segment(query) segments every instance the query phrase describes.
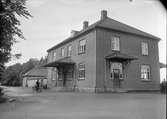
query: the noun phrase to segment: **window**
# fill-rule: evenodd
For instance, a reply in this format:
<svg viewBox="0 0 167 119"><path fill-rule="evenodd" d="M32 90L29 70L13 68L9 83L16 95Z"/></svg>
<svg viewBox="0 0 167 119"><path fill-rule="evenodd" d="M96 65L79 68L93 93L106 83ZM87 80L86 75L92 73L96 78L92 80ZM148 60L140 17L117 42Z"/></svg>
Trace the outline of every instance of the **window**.
<svg viewBox="0 0 167 119"><path fill-rule="evenodd" d="M111 38L111 49L115 51L120 51L120 38L115 36Z"/></svg>
<svg viewBox="0 0 167 119"><path fill-rule="evenodd" d="M79 71L78 75L78 79L81 80L85 80L85 64L81 63L80 63L78 67L79 67L78 70L79 68L78 73Z"/></svg>
<svg viewBox="0 0 167 119"><path fill-rule="evenodd" d="M150 67L147 65L141 65L141 79L144 80L150 80Z"/></svg>
<svg viewBox="0 0 167 119"><path fill-rule="evenodd" d="M84 39L82 40L80 40L79 43L78 53L85 53L86 47L86 40Z"/></svg>
<svg viewBox="0 0 167 119"><path fill-rule="evenodd" d="M72 54L72 45L68 45L70 46L67 46L67 56L71 56Z"/></svg>
<svg viewBox="0 0 167 119"><path fill-rule="evenodd" d="M53 60L56 60L56 52L53 52Z"/></svg>
<svg viewBox="0 0 167 119"><path fill-rule="evenodd" d="M148 43L142 42L141 45L142 51L142 55L148 55Z"/></svg>
<svg viewBox="0 0 167 119"><path fill-rule="evenodd" d="M56 80L57 78L57 68L53 68L52 71L52 80Z"/></svg>
<svg viewBox="0 0 167 119"><path fill-rule="evenodd" d="M61 57L64 57L65 55L65 49L63 48L61 48Z"/></svg>

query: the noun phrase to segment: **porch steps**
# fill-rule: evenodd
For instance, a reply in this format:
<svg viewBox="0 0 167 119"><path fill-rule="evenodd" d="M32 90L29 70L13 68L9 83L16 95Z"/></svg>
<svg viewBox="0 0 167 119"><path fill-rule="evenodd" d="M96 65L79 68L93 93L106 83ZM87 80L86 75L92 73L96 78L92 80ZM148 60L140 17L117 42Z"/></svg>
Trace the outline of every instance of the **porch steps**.
<svg viewBox="0 0 167 119"><path fill-rule="evenodd" d="M58 92L74 92L73 88L68 87L70 88L66 87L57 87L55 90Z"/></svg>
<svg viewBox="0 0 167 119"><path fill-rule="evenodd" d="M122 89L108 89L110 90L105 90L105 92L116 93L127 93L129 91Z"/></svg>
<svg viewBox="0 0 167 119"><path fill-rule="evenodd" d="M129 91L120 89L116 89L111 92L116 93L127 93Z"/></svg>

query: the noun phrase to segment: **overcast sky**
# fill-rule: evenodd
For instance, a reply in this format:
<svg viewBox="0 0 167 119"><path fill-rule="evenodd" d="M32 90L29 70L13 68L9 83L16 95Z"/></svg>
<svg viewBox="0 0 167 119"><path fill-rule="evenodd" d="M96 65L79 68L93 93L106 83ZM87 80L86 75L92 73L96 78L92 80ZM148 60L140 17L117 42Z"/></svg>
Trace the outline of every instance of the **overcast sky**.
<svg viewBox="0 0 167 119"><path fill-rule="evenodd" d="M23 18L21 18L21 28L27 40L22 40L18 43L14 45L12 53L21 53L22 57L18 60L13 60L6 65L10 65L18 62L21 63L26 62L30 58L40 58L43 56L47 55L46 50L50 48L68 37L69 37L71 30L81 30L82 26L82 22L85 20L89 21L89 25L93 23L100 19L100 11L104 9L108 11L108 16L116 20L137 28L141 30L149 33L158 37L162 39L159 43L159 56L161 62L166 63L166 23L167 13L165 9L161 3L157 0L28 0L27 5L28 9L33 16L33 18L26 20Z"/></svg>

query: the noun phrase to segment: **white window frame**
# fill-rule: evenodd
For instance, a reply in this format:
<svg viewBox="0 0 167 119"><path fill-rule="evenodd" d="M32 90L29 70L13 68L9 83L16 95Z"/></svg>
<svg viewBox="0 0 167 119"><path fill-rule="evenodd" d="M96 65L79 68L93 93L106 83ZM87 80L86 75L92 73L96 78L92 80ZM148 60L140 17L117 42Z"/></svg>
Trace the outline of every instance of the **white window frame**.
<svg viewBox="0 0 167 119"><path fill-rule="evenodd" d="M79 40L78 53L80 54L81 53L85 53L86 51L86 39L81 39L83 40ZM84 44L81 43L84 42Z"/></svg>
<svg viewBox="0 0 167 119"><path fill-rule="evenodd" d="M63 48L65 47L61 48L61 57L64 57L65 55L65 48Z"/></svg>
<svg viewBox="0 0 167 119"><path fill-rule="evenodd" d="M85 71L86 73L85 68L85 64L83 63L79 63L78 66L78 79L81 80L85 80L85 76L86 74ZM84 76L80 77L80 72L84 72Z"/></svg>
<svg viewBox="0 0 167 119"><path fill-rule="evenodd" d="M150 66L149 65L141 65L141 80L150 81L151 79L151 78L150 75L151 77Z"/></svg>
<svg viewBox="0 0 167 119"><path fill-rule="evenodd" d="M142 41L141 46L142 55L148 55L148 43L144 42L143 43Z"/></svg>
<svg viewBox="0 0 167 119"><path fill-rule="evenodd" d="M67 55L69 58L72 54L72 45L68 45L67 48Z"/></svg>
<svg viewBox="0 0 167 119"><path fill-rule="evenodd" d="M120 37L116 36L112 36L111 39L111 49L115 51L120 51Z"/></svg>
<svg viewBox="0 0 167 119"><path fill-rule="evenodd" d="M52 79L53 81L57 79L57 68L53 68L52 71Z"/></svg>
<svg viewBox="0 0 167 119"><path fill-rule="evenodd" d="M53 53L53 60L55 61L56 60L57 52L55 50Z"/></svg>

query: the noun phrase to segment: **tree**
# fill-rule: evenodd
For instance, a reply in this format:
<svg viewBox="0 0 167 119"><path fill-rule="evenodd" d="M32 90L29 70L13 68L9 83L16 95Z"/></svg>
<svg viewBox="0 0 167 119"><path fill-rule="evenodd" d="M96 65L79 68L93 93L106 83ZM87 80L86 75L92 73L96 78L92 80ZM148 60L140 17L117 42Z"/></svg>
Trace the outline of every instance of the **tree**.
<svg viewBox="0 0 167 119"><path fill-rule="evenodd" d="M3 83L10 86L19 86L21 83L21 75L20 75L22 71L22 67L20 63L17 63L17 64L10 66L6 69L3 75L4 82Z"/></svg>
<svg viewBox="0 0 167 119"><path fill-rule="evenodd" d="M3 73L2 77L4 78L1 80L1 81L3 85L12 86L20 86L22 83L22 76L27 72L37 66L38 66L40 61L38 59L32 58L30 60L25 63L22 64L18 63L11 66L7 67Z"/></svg>
<svg viewBox="0 0 167 119"><path fill-rule="evenodd" d="M0 63L3 64L9 61L10 58L12 57L11 52L11 46L15 43L17 42L17 38L25 39L21 30L18 26L20 25L20 21L16 18L18 18L18 16L27 18L31 17L31 16L25 5L26 4L26 0L0 0ZM16 56L17 58L17 55Z"/></svg>

